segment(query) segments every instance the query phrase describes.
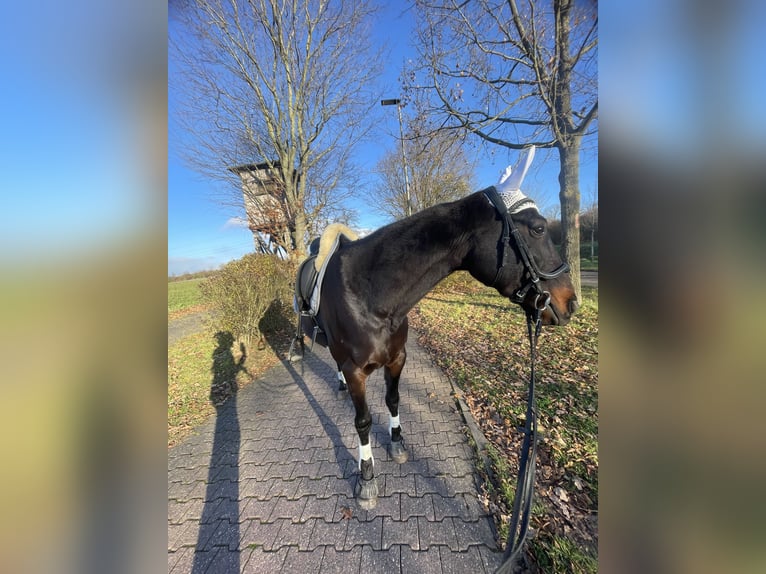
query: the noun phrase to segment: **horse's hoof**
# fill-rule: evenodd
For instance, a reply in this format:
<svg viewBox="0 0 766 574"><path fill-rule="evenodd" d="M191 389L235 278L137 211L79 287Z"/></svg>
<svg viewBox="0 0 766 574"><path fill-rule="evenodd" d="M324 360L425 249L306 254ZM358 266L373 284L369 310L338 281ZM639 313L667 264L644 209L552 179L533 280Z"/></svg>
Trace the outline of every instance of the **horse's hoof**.
<svg viewBox="0 0 766 574"><path fill-rule="evenodd" d="M408 453L405 448L403 440L391 442L389 451L392 459L397 463L400 464L407 462L408 458Z"/></svg>
<svg viewBox="0 0 766 574"><path fill-rule="evenodd" d="M363 479L360 475L358 483L359 487L358 488L359 491L356 496L357 502L362 509L367 510L375 508L377 504L377 498L379 493L376 478L374 477L368 480Z"/></svg>
<svg viewBox="0 0 766 574"><path fill-rule="evenodd" d="M345 383L341 382L340 383L338 389L338 391L345 391L347 390L347 386Z"/></svg>

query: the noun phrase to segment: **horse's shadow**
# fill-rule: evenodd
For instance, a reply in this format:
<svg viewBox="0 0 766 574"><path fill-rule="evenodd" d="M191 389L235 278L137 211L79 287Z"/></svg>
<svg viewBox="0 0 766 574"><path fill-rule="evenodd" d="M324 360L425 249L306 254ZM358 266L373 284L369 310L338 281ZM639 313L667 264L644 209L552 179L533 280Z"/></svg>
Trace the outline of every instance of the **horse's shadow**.
<svg viewBox="0 0 766 574"><path fill-rule="evenodd" d="M306 349L301 361L293 362L286 358L295 326L288 320L280 303L274 301L267 310L259 326L264 339L276 355L281 358L284 366L296 385L300 389L322 425L325 432L332 444L336 462L340 475L347 481L352 493L356 483L356 463L347 444L343 440L343 436L332 415L328 414L315 395L307 385L304 379L307 366L314 375L327 384L334 391L337 384L334 371L319 357ZM335 397L339 400L347 399L348 395L347 391L335 391ZM348 404L349 420L353 420L354 412L349 400Z"/></svg>
<svg viewBox="0 0 766 574"><path fill-rule="evenodd" d="M332 358L329 363L321 356L308 350L308 344L301 361L291 362L287 354L295 327L283 314L277 319L278 307L275 303L268 313L275 313L268 318L271 329L262 329L265 341L281 359L284 366L322 424L325 432L332 443L337 466L349 488L348 497L353 499L359 478L358 463L335 421L339 420L348 421L347 438L357 437L353 423L355 412L347 391L337 391L337 380ZM389 464L379 467L379 478L389 474L394 481L409 475L420 475L424 487L427 491L446 494L445 476L434 476L435 471L428 462L433 456L421 452L421 447L426 447L427 436L420 432L408 442L410 458L405 465ZM304 376L308 371L326 383L336 401L343 401L345 405L344 413L332 415L326 412L338 404L322 406L321 401L326 402L326 398L318 398L305 382ZM373 423L370 436L380 446L386 447L390 441L388 427L388 413L385 407L377 413L373 413ZM426 403L437 398L431 398L425 389L415 386L410 394L414 402ZM377 515L375 509L365 510L358 508L357 515L360 520L372 519ZM406 419L415 416L408 404L400 404L400 414ZM409 496L415 496L414 492L408 492Z"/></svg>

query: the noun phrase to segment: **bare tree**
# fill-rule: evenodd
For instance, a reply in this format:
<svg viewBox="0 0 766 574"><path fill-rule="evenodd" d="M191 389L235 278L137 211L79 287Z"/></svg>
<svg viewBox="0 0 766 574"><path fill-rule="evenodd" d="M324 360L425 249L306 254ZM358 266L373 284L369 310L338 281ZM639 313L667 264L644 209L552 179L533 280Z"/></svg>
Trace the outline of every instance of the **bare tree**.
<svg viewBox="0 0 766 574"><path fill-rule="evenodd" d="M179 113L175 119L182 130L185 154L196 170L205 175L232 183L224 199L242 210L245 203L263 206L264 228L273 242L288 252L303 256L308 237L328 220L349 215L343 209L343 200L355 183L350 151L369 130L377 97L368 91L381 66L379 53L373 52L368 41L374 8L368 0L191 0L174 9L170 29L172 88L177 93ZM239 167L259 165L269 176L273 200L264 201L262 191L249 192Z"/></svg>
<svg viewBox="0 0 766 574"><path fill-rule="evenodd" d="M597 53L598 42L596 3L570 0L528 0L521 2L514 0L417 0L419 22L418 31L419 61L406 79L410 91L430 103L429 113L441 119L440 129L465 131L475 134L485 142L513 149L521 149L532 144L538 147L554 147L559 151L560 169L559 173L564 255L571 267L573 284L580 299L579 228L580 197L579 184L579 162L583 138L597 130Z"/></svg>
<svg viewBox="0 0 766 574"><path fill-rule="evenodd" d="M403 159L399 150L392 150L386 153L377 165L376 170L382 179L372 192L377 210L397 219L407 216L407 195L405 187L404 170L408 169L410 189L410 202L413 213L442 202L457 200L470 192L473 166L469 163L464 152L461 140L443 132L436 132L429 135L430 130L424 128L423 119L415 119L410 124L410 128L404 139L407 166L403 165Z"/></svg>

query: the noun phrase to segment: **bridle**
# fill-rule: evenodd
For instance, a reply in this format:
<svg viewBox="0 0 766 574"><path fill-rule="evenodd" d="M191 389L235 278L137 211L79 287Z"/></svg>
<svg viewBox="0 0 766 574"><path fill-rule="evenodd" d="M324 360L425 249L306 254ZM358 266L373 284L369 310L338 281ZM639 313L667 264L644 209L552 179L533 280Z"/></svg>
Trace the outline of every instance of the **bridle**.
<svg viewBox="0 0 766 574"><path fill-rule="evenodd" d="M536 465L537 441L537 410L535 404L535 370L536 346L542 326L542 313L550 303L550 293L541 287L540 279L553 279L570 270L566 261L551 273L544 272L540 269L510 214L520 203L530 201L525 198L508 208L493 186L483 192L500 214L503 222L503 231L500 241L500 261L492 286L496 284L507 262L507 251L513 236L528 277L528 281L512 294L511 301L521 303L525 300L530 289L534 288L536 294L532 310L525 309L528 335L530 346L530 373L524 434L519 461L519 469L505 552L502 565L497 569L496 574L507 574L512 572L526 540L533 500Z"/></svg>
<svg viewBox="0 0 766 574"><path fill-rule="evenodd" d="M544 272L539 267L526 242L512 218L511 214L518 205L523 202L529 202L527 197L508 207L493 186L482 191L500 214L503 225L502 235L499 242L499 262L495 277L491 285L495 287L508 261L508 250L513 236L527 275L527 282L514 292L510 298L514 303L521 303L525 300L530 289L534 288L536 295L533 305L535 309L544 310L550 303L550 293L542 288L540 284L540 279L548 280L556 278L571 269L565 261L552 272Z"/></svg>

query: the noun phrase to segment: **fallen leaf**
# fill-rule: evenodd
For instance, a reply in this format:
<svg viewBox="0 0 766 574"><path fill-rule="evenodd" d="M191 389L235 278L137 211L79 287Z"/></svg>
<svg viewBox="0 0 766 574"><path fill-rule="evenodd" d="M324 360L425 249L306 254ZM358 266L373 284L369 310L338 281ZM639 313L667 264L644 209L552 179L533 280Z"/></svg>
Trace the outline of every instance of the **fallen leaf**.
<svg viewBox="0 0 766 574"><path fill-rule="evenodd" d="M347 520L351 518L353 513L352 514L352 510L348 507L341 507L341 519L343 520Z"/></svg>

